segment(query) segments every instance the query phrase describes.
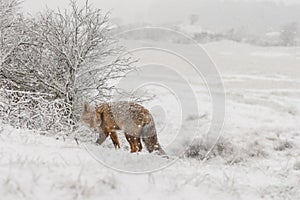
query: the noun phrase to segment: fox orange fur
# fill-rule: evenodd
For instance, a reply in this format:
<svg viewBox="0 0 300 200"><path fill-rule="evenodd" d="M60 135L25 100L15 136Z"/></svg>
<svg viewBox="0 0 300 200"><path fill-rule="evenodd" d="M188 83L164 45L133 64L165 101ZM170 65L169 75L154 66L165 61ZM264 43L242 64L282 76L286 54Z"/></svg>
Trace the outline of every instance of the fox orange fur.
<svg viewBox="0 0 300 200"><path fill-rule="evenodd" d="M121 129L124 133L126 138L130 145L131 152L138 152L142 151L142 147L141 138L145 145L146 149L150 152L157 151L161 154L166 154L158 142L158 140L154 120L150 112L145 108L139 104L132 102L121 101L117 102L104 103L94 108L86 103L84 103L81 119L92 128L99 132L99 137L96 142L101 145L109 135L116 149L121 147L118 138L117 131Z"/></svg>

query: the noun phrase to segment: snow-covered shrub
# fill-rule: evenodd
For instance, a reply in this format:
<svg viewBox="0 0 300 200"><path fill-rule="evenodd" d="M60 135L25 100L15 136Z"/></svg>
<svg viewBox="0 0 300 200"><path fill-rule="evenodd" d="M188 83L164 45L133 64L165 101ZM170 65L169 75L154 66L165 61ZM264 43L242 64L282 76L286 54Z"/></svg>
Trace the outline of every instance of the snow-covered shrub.
<svg viewBox="0 0 300 200"><path fill-rule="evenodd" d="M4 123L9 124L16 128L23 128L32 129L36 130L53 132L70 131L74 123L71 119L70 114L70 106L61 99L54 99L51 95L40 93L24 92L20 91L4 90L0 90L0 120Z"/></svg>
<svg viewBox="0 0 300 200"><path fill-rule="evenodd" d="M298 161L296 161L293 168L295 169L293 170L299 170L300 172L300 160Z"/></svg>
<svg viewBox="0 0 300 200"><path fill-rule="evenodd" d="M201 138L196 138L193 142L188 148L185 152L184 157L195 158L201 160L206 159L210 159L217 156L226 157L232 156L234 153L235 149L233 145L227 140L223 138L221 138L217 141L216 142L208 141L207 139Z"/></svg>
<svg viewBox="0 0 300 200"><path fill-rule="evenodd" d="M255 141L251 142L250 143L246 145L246 147L241 150L243 150L243 154L247 154L244 156L247 156L251 158L254 157L266 157L267 155L267 154L264 149L264 146L260 144L256 139Z"/></svg>
<svg viewBox="0 0 300 200"><path fill-rule="evenodd" d="M284 151L284 150L293 148L293 143L287 140L281 140L277 141L274 145L274 150L279 151Z"/></svg>
<svg viewBox="0 0 300 200"><path fill-rule="evenodd" d="M251 159L257 157L264 157L268 156L263 146L257 141L251 141L241 146L232 142L227 138L220 137L218 141L212 141L203 138L199 138L195 139L191 145L189 145L183 157L194 158L200 160L210 159L218 157L224 160L224 164L225 163L230 165L242 162L246 162Z"/></svg>

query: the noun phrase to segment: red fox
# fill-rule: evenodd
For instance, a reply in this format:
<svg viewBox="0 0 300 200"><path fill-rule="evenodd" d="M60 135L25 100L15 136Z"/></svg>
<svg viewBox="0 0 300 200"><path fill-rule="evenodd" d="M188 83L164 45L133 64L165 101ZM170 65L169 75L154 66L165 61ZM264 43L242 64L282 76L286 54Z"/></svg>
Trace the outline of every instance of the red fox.
<svg viewBox="0 0 300 200"><path fill-rule="evenodd" d="M131 153L138 152L142 151L142 147L141 138L144 143L148 152L158 151L159 154L165 154L164 150L163 150L158 142L156 130L154 120L151 114L147 109L142 106L138 104L133 102L120 101L116 102L104 103L99 106L94 108L87 103L84 103L83 110L81 117L82 121L88 125L95 130L99 131L99 137L95 143L102 144L109 135L116 149L121 147L118 139L117 130L122 130L124 133L126 138L130 145Z"/></svg>

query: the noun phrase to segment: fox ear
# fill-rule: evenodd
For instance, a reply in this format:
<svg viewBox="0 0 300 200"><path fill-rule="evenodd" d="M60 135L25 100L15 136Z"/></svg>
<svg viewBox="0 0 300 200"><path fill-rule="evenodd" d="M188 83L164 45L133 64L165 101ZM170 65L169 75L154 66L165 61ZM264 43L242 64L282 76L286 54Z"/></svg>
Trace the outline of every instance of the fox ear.
<svg viewBox="0 0 300 200"><path fill-rule="evenodd" d="M87 113L88 112L90 111L90 107L88 103L86 102L84 102L83 107L83 112Z"/></svg>

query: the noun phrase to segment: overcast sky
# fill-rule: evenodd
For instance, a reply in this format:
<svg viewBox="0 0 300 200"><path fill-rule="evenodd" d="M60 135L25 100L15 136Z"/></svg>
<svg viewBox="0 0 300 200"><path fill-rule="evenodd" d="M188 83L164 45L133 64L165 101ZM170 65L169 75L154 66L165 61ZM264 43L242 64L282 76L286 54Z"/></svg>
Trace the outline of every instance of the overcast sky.
<svg viewBox="0 0 300 200"><path fill-rule="evenodd" d="M219 31L227 30L232 27L235 28L247 29L247 26L252 28L254 32L264 29L271 31L288 22L292 21L296 21L300 23L300 0L88 0L94 5L99 8L103 9L104 12L111 11L111 18L117 18L122 24L137 23L149 23L153 24L176 23L188 23L190 14L196 14L200 16L200 23L204 28ZM25 12L33 14L44 9L47 5L50 8L65 7L69 4L69 0L24 0L23 7ZM265 3L270 1L278 4ZM79 2L85 2L85 0L79 0ZM246 2L241 4L235 2ZM263 2L259 4L256 1Z"/></svg>

